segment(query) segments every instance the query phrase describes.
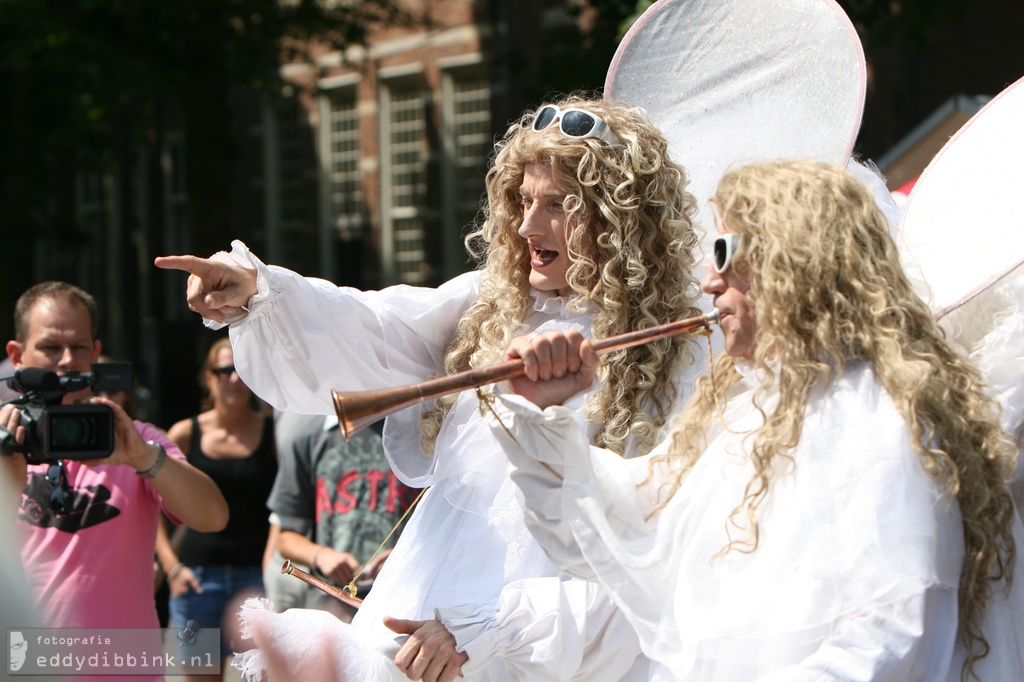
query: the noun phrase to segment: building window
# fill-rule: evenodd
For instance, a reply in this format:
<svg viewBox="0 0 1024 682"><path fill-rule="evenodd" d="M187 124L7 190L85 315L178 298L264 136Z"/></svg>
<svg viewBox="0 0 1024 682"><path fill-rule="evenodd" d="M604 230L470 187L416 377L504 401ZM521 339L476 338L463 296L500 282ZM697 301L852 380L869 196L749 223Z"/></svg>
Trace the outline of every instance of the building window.
<svg viewBox="0 0 1024 682"><path fill-rule="evenodd" d="M185 147L182 133L170 133L166 136L161 155L165 204L165 221L166 227L164 245L167 253L190 253L191 247L188 237L189 224L188 211L188 196L186 184Z"/></svg>
<svg viewBox="0 0 1024 682"><path fill-rule="evenodd" d="M103 274L106 270L104 263L108 242L107 238L108 203L111 199L112 178L95 171L75 173L74 198L76 228L71 234L59 237L46 248L47 260L40 272L48 272L51 278L75 281L98 295L102 293Z"/></svg>
<svg viewBox="0 0 1024 682"><path fill-rule="evenodd" d="M493 139L491 109L491 86L480 64L445 70L443 82L443 97L444 143L446 152L443 157L444 187L442 250L444 277L449 278L469 268L463 238L478 218L485 187L486 170L489 157L493 150Z"/></svg>
<svg viewBox="0 0 1024 682"><path fill-rule="evenodd" d="M319 267L319 245L314 195L315 189L315 174L311 151L313 133L307 114L295 97L286 97L272 103L269 109L266 129L267 157L266 171L268 248L275 262L300 272L316 272Z"/></svg>
<svg viewBox="0 0 1024 682"><path fill-rule="evenodd" d="M419 77L382 80L381 104L382 218L382 270L387 283L427 284L431 277L431 265L428 244L436 212L427 206L427 161L425 99L422 82Z"/></svg>
<svg viewBox="0 0 1024 682"><path fill-rule="evenodd" d="M160 166L164 201L163 212L164 229L160 238L162 253L192 253L190 235L188 194L186 184L186 158L184 136L181 131L171 131L166 134L160 150ZM164 303L169 320L185 320L192 314L180 301L180 291L167 286L164 290Z"/></svg>
<svg viewBox="0 0 1024 682"><path fill-rule="evenodd" d="M360 130L355 87L333 89L325 97L326 147L325 162L327 170L326 188L330 230L335 238L344 242L353 242L363 238L367 224L360 167Z"/></svg>
<svg viewBox="0 0 1024 682"><path fill-rule="evenodd" d="M102 237L104 224L104 197L103 176L97 172L84 172L76 174L76 209L78 224L89 240L93 240Z"/></svg>

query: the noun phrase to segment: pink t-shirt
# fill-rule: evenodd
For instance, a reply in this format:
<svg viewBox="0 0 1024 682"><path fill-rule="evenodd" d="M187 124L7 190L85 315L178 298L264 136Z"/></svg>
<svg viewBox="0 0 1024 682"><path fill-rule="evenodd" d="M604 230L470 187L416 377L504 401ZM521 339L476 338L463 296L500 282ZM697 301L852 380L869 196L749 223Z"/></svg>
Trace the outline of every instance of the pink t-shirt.
<svg viewBox="0 0 1024 682"><path fill-rule="evenodd" d="M72 513L58 517L50 510L49 499L52 487L46 480L48 465L30 465L18 517L18 531L24 541L21 556L25 573L37 605L40 622L48 628L159 628L155 605L153 566L156 532L162 501L150 482L125 465L103 465L87 467L73 461L65 461L67 479L73 496ZM170 457L186 461L179 448L154 425L137 421L135 425L143 439L161 442Z"/></svg>

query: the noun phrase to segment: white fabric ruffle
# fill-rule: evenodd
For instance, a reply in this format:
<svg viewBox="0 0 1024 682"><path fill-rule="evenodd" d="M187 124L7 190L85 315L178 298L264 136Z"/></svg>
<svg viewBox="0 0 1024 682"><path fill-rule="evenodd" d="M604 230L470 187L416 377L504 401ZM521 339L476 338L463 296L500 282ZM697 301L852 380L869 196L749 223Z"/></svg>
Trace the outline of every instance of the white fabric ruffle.
<svg viewBox="0 0 1024 682"><path fill-rule="evenodd" d="M237 654L232 664L247 682L257 682L268 679L283 680L333 680L337 682L407 682L407 677L393 664L393 657L400 647L399 635L383 636L346 624L324 610L292 609L276 614L269 599L248 598L238 614L243 640L251 640L256 648Z"/></svg>
<svg viewBox="0 0 1024 682"><path fill-rule="evenodd" d="M642 659L636 634L606 592L595 583L555 578L534 578L511 583L504 588L497 603L459 605L438 609L437 615L469 658L462 670L464 677L473 679L486 668L492 681L528 680L532 682L619 682L623 680L646 679L647 660ZM500 659L502 666L489 665L494 659Z"/></svg>
<svg viewBox="0 0 1024 682"><path fill-rule="evenodd" d="M984 374L1002 408L1001 423L1005 431L1020 438L1019 431L1024 421L1024 310L1024 267L1020 267L943 317L940 322L952 341L960 347ZM1017 480L1021 476L1018 468Z"/></svg>

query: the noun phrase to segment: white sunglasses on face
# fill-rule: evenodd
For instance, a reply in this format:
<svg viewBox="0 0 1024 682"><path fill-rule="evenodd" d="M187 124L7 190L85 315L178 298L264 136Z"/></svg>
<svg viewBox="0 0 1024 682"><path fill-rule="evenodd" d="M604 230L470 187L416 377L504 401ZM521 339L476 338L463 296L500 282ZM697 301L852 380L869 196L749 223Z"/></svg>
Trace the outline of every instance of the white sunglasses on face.
<svg viewBox="0 0 1024 682"><path fill-rule="evenodd" d="M714 256L713 267L717 273L722 274L726 272L731 265L732 259L739 247L740 242L740 238L738 234L723 234L715 237L713 250Z"/></svg>

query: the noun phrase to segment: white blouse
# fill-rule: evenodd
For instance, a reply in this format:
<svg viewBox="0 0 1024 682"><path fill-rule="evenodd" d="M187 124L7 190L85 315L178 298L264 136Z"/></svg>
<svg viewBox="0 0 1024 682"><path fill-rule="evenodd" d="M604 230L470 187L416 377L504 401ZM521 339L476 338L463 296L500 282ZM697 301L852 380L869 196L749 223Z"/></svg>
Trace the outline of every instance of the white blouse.
<svg viewBox="0 0 1024 682"><path fill-rule="evenodd" d="M763 416L753 407L755 376L747 376L735 387L723 411L726 427L709 432L707 448L664 509L655 514L664 468L655 468L653 482L647 485L648 458L623 460L591 446L562 406L542 411L518 396L502 396L499 414L505 426L491 425L517 470L511 475L524 493L528 526L556 564L575 575L600 581L636 631L645 654L653 659L651 679L725 682L759 680L958 680L964 652L956 640L958 582L964 551L959 510L955 500L941 494L912 451L905 423L867 365L853 366L826 391L813 395L799 444L790 460L780 462L770 493L757 511L761 536L756 551L722 551L730 541L748 540L749 524L741 514L732 526L726 520L741 501L752 471L744 435L759 427ZM1024 680L1024 603L1020 560L1009 600L999 591L991 600L983 627L993 652L975 666L983 680ZM1019 548L1024 546L1019 520L1015 529ZM767 396L762 405L768 409L777 397ZM561 473L562 483L542 463Z"/></svg>

